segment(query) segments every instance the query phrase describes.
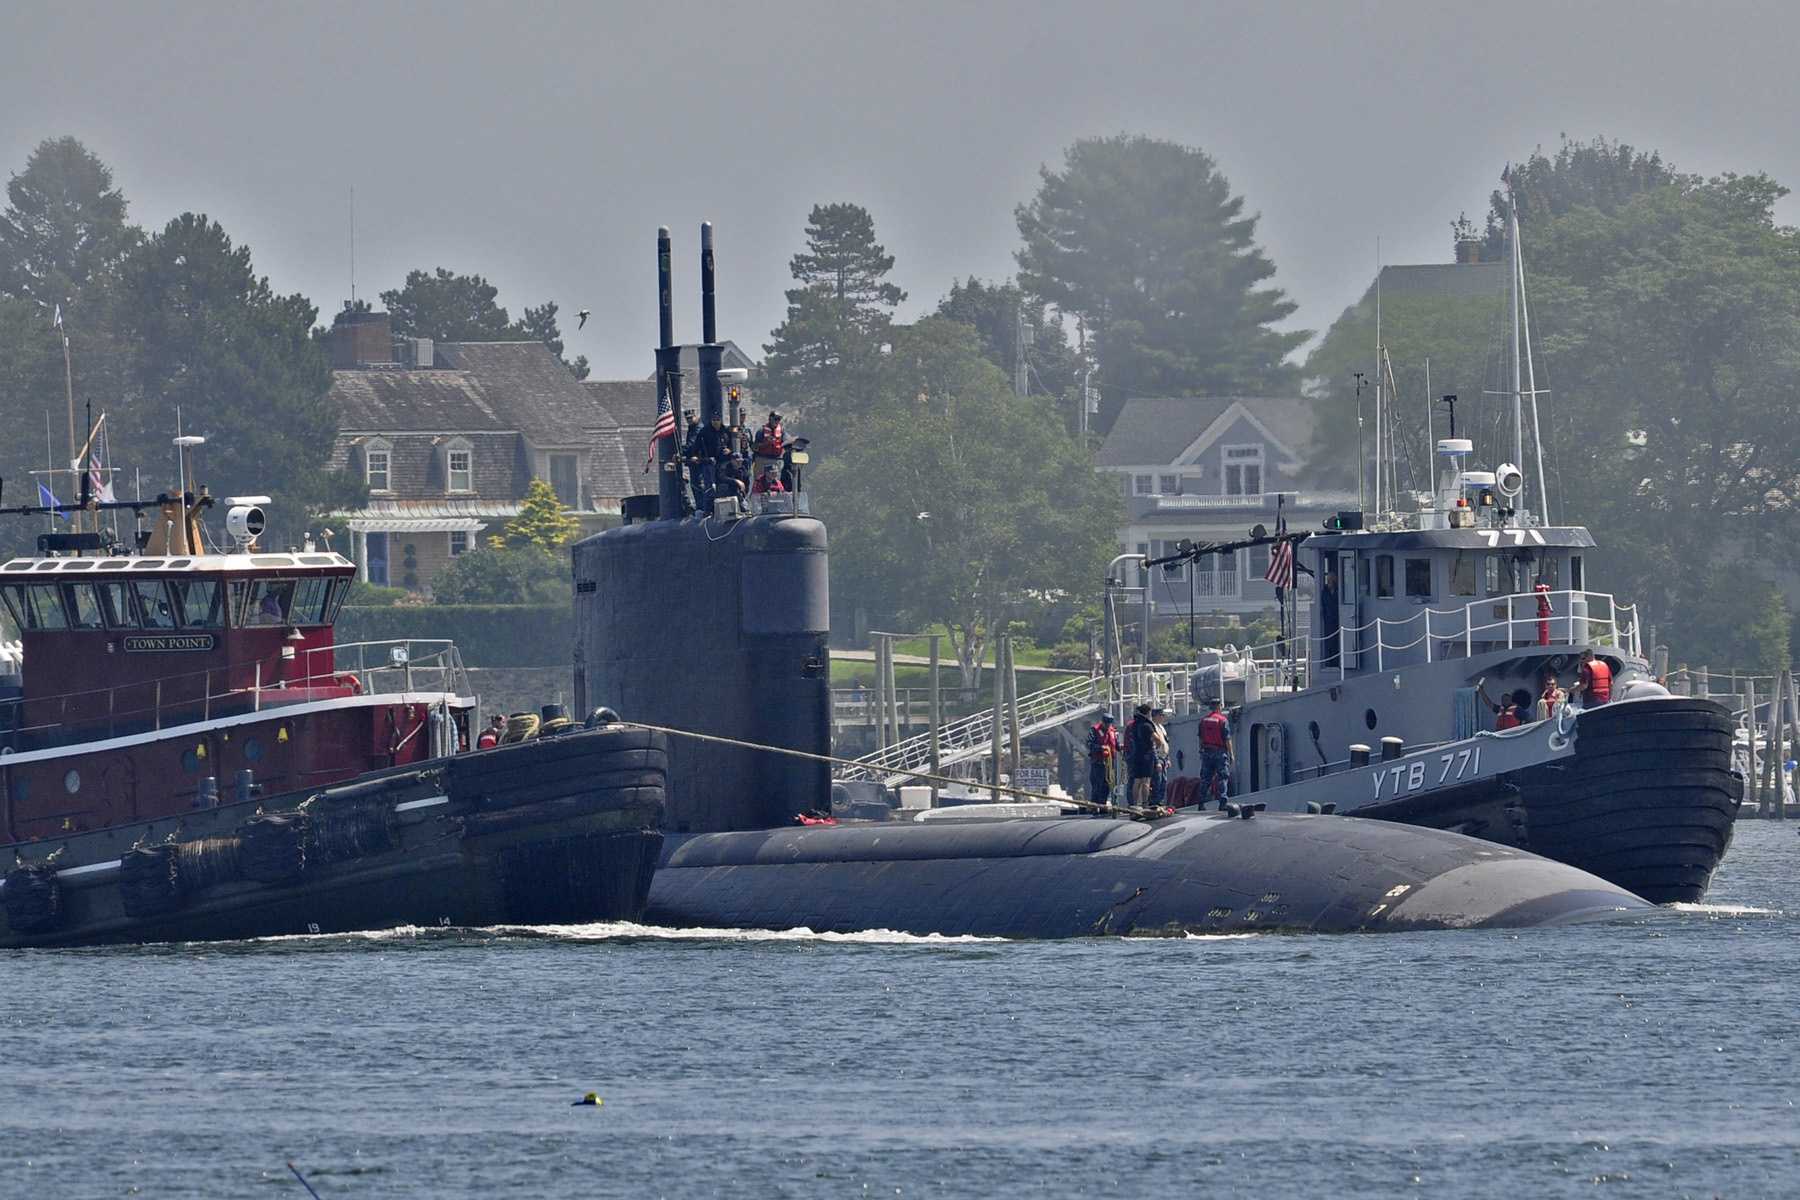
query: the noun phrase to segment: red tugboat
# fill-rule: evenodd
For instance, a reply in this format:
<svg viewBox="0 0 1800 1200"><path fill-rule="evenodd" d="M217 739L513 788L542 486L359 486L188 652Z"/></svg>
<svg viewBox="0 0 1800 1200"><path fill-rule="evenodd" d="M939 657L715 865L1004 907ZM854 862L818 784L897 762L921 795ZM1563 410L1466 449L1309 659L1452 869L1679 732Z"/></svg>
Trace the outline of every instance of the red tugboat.
<svg viewBox="0 0 1800 1200"><path fill-rule="evenodd" d="M226 500L229 548L209 544L201 518L214 499L190 489L149 500L6 509L12 515L74 514L92 530L40 535L37 555L0 564L0 602L21 634L22 676L0 682L0 946L209 939L379 928L402 924L454 926L633 919L641 913L658 854L667 752L662 736L608 727L603 709L583 729L556 712L547 720L514 718L504 745L469 751L474 700L455 647L447 642L335 645L333 623L355 577L354 563L332 552L269 552L259 547L265 497ZM127 544L99 529L101 511L129 510L138 528Z"/></svg>

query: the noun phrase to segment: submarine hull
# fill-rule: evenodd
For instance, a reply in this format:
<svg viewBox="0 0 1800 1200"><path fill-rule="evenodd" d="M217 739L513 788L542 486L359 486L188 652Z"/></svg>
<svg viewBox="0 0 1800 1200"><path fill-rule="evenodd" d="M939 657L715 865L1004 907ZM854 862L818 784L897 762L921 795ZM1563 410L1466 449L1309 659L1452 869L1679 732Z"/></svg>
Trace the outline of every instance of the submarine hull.
<svg viewBox="0 0 1800 1200"><path fill-rule="evenodd" d="M856 931L886 929L910 933L1046 939L1103 935L1169 936L1254 931L1345 932L1540 926L1655 911L1646 901L1583 871L1529 853L1445 832L1330 816L1263 814L1249 820L1200 813L1145 823L1093 818L930 825L872 824L697 835L670 841L652 883L646 921L669 926Z"/></svg>

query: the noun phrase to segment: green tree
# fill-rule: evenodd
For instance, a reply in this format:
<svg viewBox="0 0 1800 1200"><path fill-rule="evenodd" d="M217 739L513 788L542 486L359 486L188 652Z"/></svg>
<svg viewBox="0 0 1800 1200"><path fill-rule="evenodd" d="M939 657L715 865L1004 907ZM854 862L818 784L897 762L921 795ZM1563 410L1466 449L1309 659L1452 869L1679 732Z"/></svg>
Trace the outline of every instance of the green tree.
<svg viewBox="0 0 1800 1200"><path fill-rule="evenodd" d="M853 422L842 451L821 466L813 483L834 531L834 585L876 613L915 627L940 623L947 631L967 686L973 686L994 621L1026 618L1062 597L1092 593L1116 544L1121 513L1117 489L1093 470L1090 454L1069 435L1048 397L1015 397L1005 377L983 357L975 331L959 323L933 316L895 333L892 353L883 356L867 385L876 400Z"/></svg>
<svg viewBox="0 0 1800 1200"><path fill-rule="evenodd" d="M571 594L571 574L568 558L534 543L481 547L458 557L433 583L432 591L435 602L451 604L545 604L569 602Z"/></svg>
<svg viewBox="0 0 1800 1200"><path fill-rule="evenodd" d="M1643 193L1610 212L1583 206L1539 229L1534 256L1542 283L1534 293L1548 364L1558 388L1552 441L1565 462L1555 515L1590 523L1611 548L1601 559L1630 593L1648 601L1678 652L1702 610L1739 611L1746 579L1732 564L1778 555L1800 535L1800 427L1792 403L1800 388L1800 234L1775 225L1772 206L1786 190L1765 177L1726 177L1703 182L1687 178Z"/></svg>
<svg viewBox="0 0 1800 1200"><path fill-rule="evenodd" d="M1644 153L1627 144L1601 137L1583 143L1564 138L1553 158L1540 147L1519 163L1508 165L1502 176L1511 186L1522 230L1538 226L1578 209L1593 209L1610 214L1639 194L1678 183L1697 184L1697 179L1680 175L1654 151ZM1497 261L1507 257L1507 202L1504 188L1491 192L1481 255L1484 260Z"/></svg>
<svg viewBox="0 0 1800 1200"><path fill-rule="evenodd" d="M198 458L198 477L217 495L271 492L282 501L270 514L278 529L272 545L303 529L307 514L360 504L364 489L347 475L326 469L338 422L329 398L330 374L325 354L309 334L318 312L302 295L277 295L253 269L249 246L235 246L218 223L191 212L175 219L134 251L123 266L119 333L135 348L129 370L133 397L114 414L117 459L144 463L149 486L172 486L174 481L149 478L149 469L164 467L179 405L184 432L204 434L209 442Z"/></svg>
<svg viewBox="0 0 1800 1200"><path fill-rule="evenodd" d="M1254 241L1258 217L1248 214L1211 157L1197 149L1139 135L1078 140L1067 152L1062 170L1042 169L1038 195L1018 208L1020 284L1029 295L1081 320L1088 334L1102 396L1099 428L1108 429L1125 399L1133 395L1248 395L1288 392L1298 386L1299 372L1285 360L1311 333L1272 329L1297 309L1279 288L1267 285L1276 268Z"/></svg>
<svg viewBox="0 0 1800 1200"><path fill-rule="evenodd" d="M507 522L500 533L489 538L490 546L497 549L534 546L548 552L567 543L580 532L579 520L567 514L549 482L540 478L532 481L517 515Z"/></svg>
<svg viewBox="0 0 1800 1200"><path fill-rule="evenodd" d="M557 321L558 305L553 301L547 301L538 307L526 307L523 317L517 324L516 329L525 338L542 342L569 368L577 380L586 379L589 373L589 364L585 356L580 356L572 362L563 356L564 344Z"/></svg>
<svg viewBox="0 0 1800 1200"><path fill-rule="evenodd" d="M496 304L498 289L478 275L461 275L440 266L430 273L418 269L408 272L402 288L380 292L380 298L391 319L396 335L429 338L445 342L523 340L514 337L514 327L506 309Z"/></svg>
<svg viewBox="0 0 1800 1200"><path fill-rule="evenodd" d="M7 189L9 205L0 216L0 295L31 301L49 313L57 304L73 309L92 287L110 284L124 258L141 236L126 220L127 204L108 167L75 138L64 137L42 141L33 151L23 171L10 177Z"/></svg>
<svg viewBox="0 0 1800 1200"><path fill-rule="evenodd" d="M937 314L975 328L985 357L1010 378L1015 372L1022 316L1029 391L1048 395L1069 406L1077 399L1080 388L1080 360L1069 342L1062 318L1040 302L1027 298L1015 282L989 283L971 276L966 282L956 281L937 307Z"/></svg>
<svg viewBox="0 0 1800 1200"><path fill-rule="evenodd" d="M512 321L507 309L497 304L498 289L479 275L462 275L440 267L429 273L416 269L407 274L403 287L379 293L397 336L425 337L444 342L477 341L542 341L578 379L586 379L590 369L584 355L571 362L563 357L564 344L557 319L558 305L552 300L535 307L527 306L520 321Z"/></svg>
<svg viewBox="0 0 1800 1200"><path fill-rule="evenodd" d="M870 370L884 342L896 306L905 299L905 293L886 279L896 260L876 241L873 219L867 210L849 202L814 206L805 229L806 249L792 257L789 269L798 286L786 292L787 315L766 346L761 398L790 409L800 408L814 428L833 431L854 413L858 377Z"/></svg>

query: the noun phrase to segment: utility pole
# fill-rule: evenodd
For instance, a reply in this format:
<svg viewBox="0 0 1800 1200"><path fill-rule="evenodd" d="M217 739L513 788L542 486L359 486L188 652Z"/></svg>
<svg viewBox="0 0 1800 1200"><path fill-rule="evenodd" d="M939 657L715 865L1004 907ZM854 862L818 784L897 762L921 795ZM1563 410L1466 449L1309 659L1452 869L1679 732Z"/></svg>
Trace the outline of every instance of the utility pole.
<svg viewBox="0 0 1800 1200"><path fill-rule="evenodd" d="M929 635L930 647L930 683L929 687L931 734L930 754L931 788L931 806L936 809L938 801L938 788L937 777L941 774L940 755L940 732L942 724L941 696L939 675L941 634L933 633Z"/></svg>
<svg viewBox="0 0 1800 1200"><path fill-rule="evenodd" d="M1013 645L1009 633L1003 643L1005 650L1005 685L1008 716L1009 750L1008 762L1014 787L1018 785L1021 760L1022 741L1017 682Z"/></svg>

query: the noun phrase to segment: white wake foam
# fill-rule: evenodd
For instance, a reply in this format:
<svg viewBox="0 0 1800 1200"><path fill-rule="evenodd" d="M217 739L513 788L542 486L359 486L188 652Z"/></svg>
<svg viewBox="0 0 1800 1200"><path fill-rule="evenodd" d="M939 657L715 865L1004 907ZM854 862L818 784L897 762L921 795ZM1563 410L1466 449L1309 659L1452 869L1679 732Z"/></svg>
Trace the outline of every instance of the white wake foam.
<svg viewBox="0 0 1800 1200"><path fill-rule="evenodd" d="M915 934L885 929L850 932L821 932L802 927L776 931L702 927L669 928L626 922L603 922L577 925L499 926L482 931L505 935L589 941L642 940L764 942L809 942L890 945L948 945L1005 942L1004 938L967 935Z"/></svg>
<svg viewBox="0 0 1800 1200"><path fill-rule="evenodd" d="M1674 902L1666 906L1670 910L1678 912L1728 916L1747 915L1781 915L1781 910L1745 905L1702 903Z"/></svg>

